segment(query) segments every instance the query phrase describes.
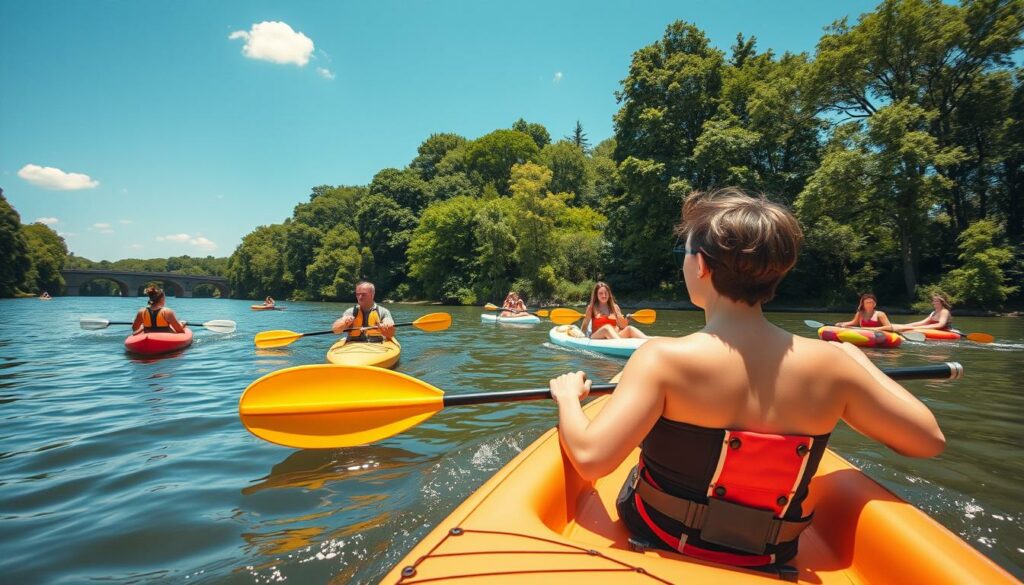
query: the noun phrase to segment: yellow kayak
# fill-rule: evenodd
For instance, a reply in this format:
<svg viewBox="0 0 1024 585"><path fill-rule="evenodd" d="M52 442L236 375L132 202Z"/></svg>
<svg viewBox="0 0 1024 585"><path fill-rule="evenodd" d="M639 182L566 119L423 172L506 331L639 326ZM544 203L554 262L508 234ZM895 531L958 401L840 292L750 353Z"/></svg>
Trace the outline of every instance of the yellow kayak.
<svg viewBox="0 0 1024 585"><path fill-rule="evenodd" d="M367 342L349 343L344 338L331 346L327 353L326 358L329 363L342 365L357 366L373 366L383 368L391 368L399 361L401 350L399 342L395 339L379 343Z"/></svg>
<svg viewBox="0 0 1024 585"><path fill-rule="evenodd" d="M618 519L614 500L639 454L637 450L613 473L593 483L581 479L562 452L555 428L530 445L444 519L385 576L381 583L527 584L707 584L711 583L779 585L779 576L700 561L667 551L632 552L626 529ZM818 585L883 583L906 584L997 584L1018 582L1008 573L918 509L900 499L828 449L821 462L805 506L815 510L815 521L801 536L799 554L791 563L799 581ZM591 417L603 406L604 397L585 407Z"/></svg>

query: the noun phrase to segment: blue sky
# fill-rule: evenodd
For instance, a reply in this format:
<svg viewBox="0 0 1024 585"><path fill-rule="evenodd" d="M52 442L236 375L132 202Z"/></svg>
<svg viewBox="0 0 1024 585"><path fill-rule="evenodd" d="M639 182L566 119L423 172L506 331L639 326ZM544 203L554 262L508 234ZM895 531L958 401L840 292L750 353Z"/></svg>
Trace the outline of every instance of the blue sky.
<svg viewBox="0 0 1024 585"><path fill-rule="evenodd" d="M612 115L619 109L614 97L634 51L659 39L667 25L678 18L695 23L722 49L728 49L738 32L756 36L761 50L812 52L824 26L845 15L854 20L875 3L717 1L713 2L380 2L193 0L175 2L0 0L0 187L26 223L40 219L64 235L72 252L95 260L178 255L230 255L242 237L259 225L282 222L315 185L366 184L380 168L406 166L422 141L433 132L456 132L472 139L521 118L544 124L555 138L568 134L579 119L593 144L613 134Z"/></svg>

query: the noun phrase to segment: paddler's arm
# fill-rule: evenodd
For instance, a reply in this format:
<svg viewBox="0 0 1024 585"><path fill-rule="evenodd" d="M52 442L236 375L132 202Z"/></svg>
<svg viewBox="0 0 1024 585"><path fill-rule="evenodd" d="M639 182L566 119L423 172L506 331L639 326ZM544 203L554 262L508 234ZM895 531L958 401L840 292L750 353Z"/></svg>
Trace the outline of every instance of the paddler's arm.
<svg viewBox="0 0 1024 585"><path fill-rule="evenodd" d="M650 341L636 351L625 367L617 389L594 420L590 420L582 410L580 400L589 393L590 383L582 372L565 374L551 381L550 387L559 409L559 435L563 448L579 474L586 480L595 480L613 471L639 444L661 416L664 406L663 360L659 357L661 353L654 341Z"/></svg>
<svg viewBox="0 0 1024 585"><path fill-rule="evenodd" d="M887 376L872 363L860 349L850 344L832 342L837 355L827 361L839 391L846 392L846 402L841 418L856 431L885 445L904 456L925 458L937 456L944 450L946 441L933 413L920 400L898 383Z"/></svg>
<svg viewBox="0 0 1024 585"><path fill-rule="evenodd" d="M132 325L132 330L133 334L140 334L143 330L143 313L145 309L140 309L137 313Z"/></svg>
<svg viewBox="0 0 1024 585"><path fill-rule="evenodd" d="M395 324L390 312L385 309L386 313L382 317L380 324L380 330L382 335L386 340L390 340L394 337L395 331Z"/></svg>
<svg viewBox="0 0 1024 585"><path fill-rule="evenodd" d="M835 323L835 326L840 327L848 327L854 325L859 325L859 320L860 314L858 311L850 321L843 322L839 322Z"/></svg>
<svg viewBox="0 0 1024 585"><path fill-rule="evenodd" d="M163 315L171 329L176 333L181 333L185 331L185 326L180 323L177 319L175 314L173 310L169 309L164 309Z"/></svg>
<svg viewBox="0 0 1024 585"><path fill-rule="evenodd" d="M332 324L332 331L336 334L343 334L351 326L354 321L354 313L351 308L345 311L341 317Z"/></svg>

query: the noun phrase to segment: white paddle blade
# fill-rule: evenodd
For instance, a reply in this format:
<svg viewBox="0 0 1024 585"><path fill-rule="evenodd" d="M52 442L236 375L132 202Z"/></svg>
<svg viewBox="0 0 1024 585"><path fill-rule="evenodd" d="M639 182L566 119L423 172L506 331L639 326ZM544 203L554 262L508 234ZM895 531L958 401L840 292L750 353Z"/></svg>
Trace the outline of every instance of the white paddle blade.
<svg viewBox="0 0 1024 585"><path fill-rule="evenodd" d="M201 324L204 328L217 333L233 333L236 329L236 322L231 320L210 320L212 321L207 321Z"/></svg>
<svg viewBox="0 0 1024 585"><path fill-rule="evenodd" d="M902 333L903 337L907 339L907 340L921 342L926 341L926 337L925 334L918 332L912 332L908 332Z"/></svg>
<svg viewBox="0 0 1024 585"><path fill-rule="evenodd" d="M98 330L107 328L110 324L109 319L95 318L84 318L80 319L80 327L86 330Z"/></svg>
<svg viewBox="0 0 1024 585"><path fill-rule="evenodd" d="M818 329L826 325L818 321L812 320L805 320L804 323L807 327L814 329Z"/></svg>

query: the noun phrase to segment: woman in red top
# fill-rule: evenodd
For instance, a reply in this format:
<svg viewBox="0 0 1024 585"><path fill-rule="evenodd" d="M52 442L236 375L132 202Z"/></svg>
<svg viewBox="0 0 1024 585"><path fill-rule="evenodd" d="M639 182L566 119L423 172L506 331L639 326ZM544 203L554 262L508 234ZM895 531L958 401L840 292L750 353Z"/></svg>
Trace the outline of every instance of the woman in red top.
<svg viewBox="0 0 1024 585"><path fill-rule="evenodd" d="M876 309L877 305L877 299L873 293L863 293L860 298L857 310L853 318L849 321L834 324L839 327L853 327L865 329L884 330L892 330L893 328L886 314L882 311Z"/></svg>
<svg viewBox="0 0 1024 585"><path fill-rule="evenodd" d="M856 346L805 338L776 327L762 314L762 304L770 300L783 277L795 265L803 231L788 209L733 188L707 194L695 193L685 200L679 232L686 240L682 271L691 302L705 311L706 327L682 338L656 337L639 346L626 365L615 392L591 421L579 404L588 394L591 384L583 372L568 373L550 381L551 393L558 406L558 431L565 453L584 480L594 480L614 471L639 444L640 460L616 503L621 519L639 541L695 557L734 565L759 566L784 563L796 555L800 531L812 520L806 501L810 482L832 431L841 418L852 428L908 457L934 457L943 451L946 441L931 411L911 393L880 371ZM679 515L680 508L700 514Z"/></svg>
<svg viewBox="0 0 1024 585"><path fill-rule="evenodd" d="M598 281L592 291L590 302L585 312L585 316L581 328L586 333L589 325L590 337L594 339L647 338L648 336L635 327L629 325L616 302L608 284Z"/></svg>

